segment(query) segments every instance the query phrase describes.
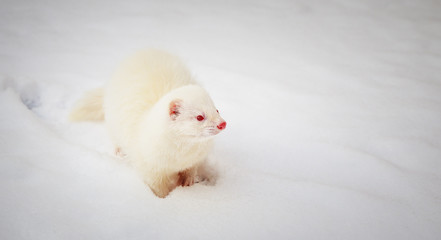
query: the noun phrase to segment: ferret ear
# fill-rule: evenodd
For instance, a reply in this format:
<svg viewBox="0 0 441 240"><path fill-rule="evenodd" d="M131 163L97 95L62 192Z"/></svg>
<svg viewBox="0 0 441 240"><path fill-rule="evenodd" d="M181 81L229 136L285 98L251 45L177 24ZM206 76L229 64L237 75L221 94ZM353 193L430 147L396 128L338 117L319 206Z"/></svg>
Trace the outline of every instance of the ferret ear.
<svg viewBox="0 0 441 240"><path fill-rule="evenodd" d="M171 119L174 120L179 116L182 104L182 100L178 99L174 99L176 100L171 101L169 105L169 114Z"/></svg>

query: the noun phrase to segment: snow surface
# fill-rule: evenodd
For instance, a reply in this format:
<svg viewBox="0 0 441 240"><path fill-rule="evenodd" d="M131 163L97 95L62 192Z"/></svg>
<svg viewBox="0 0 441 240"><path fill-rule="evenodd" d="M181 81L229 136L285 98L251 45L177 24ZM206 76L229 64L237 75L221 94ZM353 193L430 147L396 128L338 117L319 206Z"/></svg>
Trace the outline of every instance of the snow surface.
<svg viewBox="0 0 441 240"><path fill-rule="evenodd" d="M272 1L53 1L49 0L35 1L0 0L0 239L441 239L441 1L320 0ZM115 157L103 126L95 123L69 124L66 117L73 103L84 91L104 84L122 59L136 50L148 47L160 47L183 57L199 80L208 90L228 124L227 129L218 138L212 161L219 174L216 186L198 184L188 188L178 188L165 199L156 198L125 161Z"/></svg>

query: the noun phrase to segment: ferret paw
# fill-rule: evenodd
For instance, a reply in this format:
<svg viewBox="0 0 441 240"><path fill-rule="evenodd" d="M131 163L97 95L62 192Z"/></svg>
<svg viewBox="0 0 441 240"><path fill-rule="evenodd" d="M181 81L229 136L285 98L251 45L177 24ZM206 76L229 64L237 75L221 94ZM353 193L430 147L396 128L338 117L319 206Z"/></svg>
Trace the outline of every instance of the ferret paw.
<svg viewBox="0 0 441 240"><path fill-rule="evenodd" d="M165 198L170 193L170 189L168 187L160 186L149 186L152 191L157 197L161 198Z"/></svg>
<svg viewBox="0 0 441 240"><path fill-rule="evenodd" d="M183 171L185 172L179 172L178 175L178 185L185 187L193 185L195 183L195 179L196 180L194 175L187 173L189 172Z"/></svg>
<svg viewBox="0 0 441 240"><path fill-rule="evenodd" d="M116 147L115 150L115 155L119 157L124 158L126 155L122 150L120 147Z"/></svg>
<svg viewBox="0 0 441 240"><path fill-rule="evenodd" d="M153 193L158 197L160 198L164 198L171 192L167 190L168 191L154 190L152 188Z"/></svg>

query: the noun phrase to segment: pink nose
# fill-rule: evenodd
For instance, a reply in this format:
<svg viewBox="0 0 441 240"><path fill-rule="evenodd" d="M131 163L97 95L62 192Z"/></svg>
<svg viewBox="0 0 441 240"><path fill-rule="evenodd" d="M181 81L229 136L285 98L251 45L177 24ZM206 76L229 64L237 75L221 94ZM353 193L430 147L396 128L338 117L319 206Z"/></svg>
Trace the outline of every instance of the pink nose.
<svg viewBox="0 0 441 240"><path fill-rule="evenodd" d="M222 130L226 128L226 122L224 122L220 123L217 127L218 129Z"/></svg>

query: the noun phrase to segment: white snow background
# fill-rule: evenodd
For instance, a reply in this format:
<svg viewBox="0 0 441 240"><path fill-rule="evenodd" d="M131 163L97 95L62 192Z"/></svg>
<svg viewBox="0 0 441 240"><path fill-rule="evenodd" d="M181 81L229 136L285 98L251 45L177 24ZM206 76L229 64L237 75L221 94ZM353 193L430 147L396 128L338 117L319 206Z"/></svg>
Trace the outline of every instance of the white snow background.
<svg viewBox="0 0 441 240"><path fill-rule="evenodd" d="M370 0L348 1L339 0L251 1L50 1L0 0L0 239L364 239L441 239L441 5L440 1ZM211 161L218 171L217 185L211 186L199 184L186 188L179 187L163 200L155 197L128 163L114 156L104 125L95 123L70 123L65 119L74 102L87 90L104 85L120 61L137 50L150 47L165 49L182 57L200 82L208 91L228 124L226 130L218 136Z"/></svg>

